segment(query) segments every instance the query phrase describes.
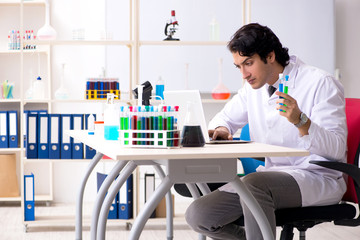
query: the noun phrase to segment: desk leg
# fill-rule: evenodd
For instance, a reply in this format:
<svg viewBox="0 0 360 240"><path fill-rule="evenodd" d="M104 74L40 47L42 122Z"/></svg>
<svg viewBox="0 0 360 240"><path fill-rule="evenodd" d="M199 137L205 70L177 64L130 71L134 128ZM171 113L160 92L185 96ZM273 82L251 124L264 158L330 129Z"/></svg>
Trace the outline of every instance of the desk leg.
<svg viewBox="0 0 360 240"><path fill-rule="evenodd" d="M231 183L241 198L245 203L252 213L258 223L261 230L263 236L265 240L274 240L273 232L272 231L269 222L268 222L266 217L260 206L256 200L250 192L242 181L237 177L231 182Z"/></svg>
<svg viewBox="0 0 360 240"><path fill-rule="evenodd" d="M91 232L91 239L96 239L97 227L101 207L105 198L105 196L110 186L113 182L115 178L116 178L127 163L129 161L118 161L114 167L104 181L101 186L97 194L97 196L94 204L93 213L92 211L91 226L90 230Z"/></svg>
<svg viewBox="0 0 360 240"><path fill-rule="evenodd" d="M145 204L142 210L137 217L134 222L133 226L131 230L129 239L134 240L138 240L144 227L146 222L153 212L158 204L161 200L171 188L173 184L173 183L167 175L162 181L160 185L156 188L155 192L151 195L150 199Z"/></svg>
<svg viewBox="0 0 360 240"><path fill-rule="evenodd" d="M172 240L173 238L173 215L174 211L173 206L171 192L171 190L169 190L169 191L166 195L166 222L167 230L167 240ZM165 178L165 174L162 168L158 165L154 165L155 170L156 170L162 180L163 179Z"/></svg>
<svg viewBox="0 0 360 240"><path fill-rule="evenodd" d="M97 236L96 240L103 240L105 239L106 229L107 215L108 217L109 210L114 198L119 191L121 187L132 173L135 169L138 166L132 161L130 161L125 167L109 190L102 205L99 217L97 228L97 232L96 236Z"/></svg>
<svg viewBox="0 0 360 240"><path fill-rule="evenodd" d="M78 190L78 194L76 202L75 230L75 234L76 240L81 240L82 238L82 212L83 196L85 187L88 179L90 175L94 168L97 164L102 158L103 154L98 152L93 158L89 164L86 171L81 183L80 189Z"/></svg>

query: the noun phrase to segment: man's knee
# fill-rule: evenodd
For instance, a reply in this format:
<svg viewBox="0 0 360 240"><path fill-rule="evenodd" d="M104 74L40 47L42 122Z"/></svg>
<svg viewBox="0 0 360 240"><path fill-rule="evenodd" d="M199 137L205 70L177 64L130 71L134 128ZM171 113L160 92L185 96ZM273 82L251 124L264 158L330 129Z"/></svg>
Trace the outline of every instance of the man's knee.
<svg viewBox="0 0 360 240"><path fill-rule="evenodd" d="M185 213L185 218L187 222L194 230L198 230L198 229L203 227L204 223L204 219L205 219L208 217L206 216L210 211L211 210L206 208L203 203L202 205L200 200L196 200L190 204Z"/></svg>

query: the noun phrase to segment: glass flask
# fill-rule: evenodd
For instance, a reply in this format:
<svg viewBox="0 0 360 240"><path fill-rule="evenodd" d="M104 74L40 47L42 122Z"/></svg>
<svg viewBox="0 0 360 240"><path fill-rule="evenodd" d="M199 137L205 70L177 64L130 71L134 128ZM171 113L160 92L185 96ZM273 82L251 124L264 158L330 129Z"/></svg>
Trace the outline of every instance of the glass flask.
<svg viewBox="0 0 360 240"><path fill-rule="evenodd" d="M64 62L62 65L61 83L61 84L60 88L55 91L55 98L58 99L68 99L69 97L69 91L64 87L65 75L65 69L66 65Z"/></svg>
<svg viewBox="0 0 360 240"><path fill-rule="evenodd" d="M182 132L181 143L182 147L203 147L205 143L205 140L202 131L201 126L198 120L196 113L196 108L195 110L192 102L188 102L187 105L187 112L186 114Z"/></svg>
<svg viewBox="0 0 360 240"><path fill-rule="evenodd" d="M222 80L223 76L222 71L222 63L223 61L221 57L219 60L219 72L218 83L216 87L212 90L212 98L215 99L224 100L229 98L230 96L230 92L228 88L223 84Z"/></svg>

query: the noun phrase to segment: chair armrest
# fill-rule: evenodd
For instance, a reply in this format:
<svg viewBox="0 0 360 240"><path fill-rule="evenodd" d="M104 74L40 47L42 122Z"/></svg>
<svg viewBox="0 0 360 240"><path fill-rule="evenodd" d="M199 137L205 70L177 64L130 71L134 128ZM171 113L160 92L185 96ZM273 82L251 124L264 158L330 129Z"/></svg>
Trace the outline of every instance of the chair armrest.
<svg viewBox="0 0 360 240"><path fill-rule="evenodd" d="M351 177L354 182L357 199L360 200L360 170L357 166L346 163L331 161L310 161L310 163L318 165L327 168L343 172L344 173ZM341 220L334 222L336 225L353 226L359 226L360 224L360 215L355 219ZM360 208L360 204L358 201L358 207Z"/></svg>

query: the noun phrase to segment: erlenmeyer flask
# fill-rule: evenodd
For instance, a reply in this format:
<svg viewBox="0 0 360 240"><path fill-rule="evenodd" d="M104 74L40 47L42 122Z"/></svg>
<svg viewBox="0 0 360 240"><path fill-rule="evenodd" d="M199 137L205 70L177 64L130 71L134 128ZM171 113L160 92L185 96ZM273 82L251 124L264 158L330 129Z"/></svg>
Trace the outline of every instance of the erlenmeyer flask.
<svg viewBox="0 0 360 240"><path fill-rule="evenodd" d="M182 136L181 145L184 147L203 147L205 143L205 141L200 124L199 122L192 102L188 102L187 105L187 111L182 131Z"/></svg>
<svg viewBox="0 0 360 240"><path fill-rule="evenodd" d="M230 96L230 92L228 88L223 84L222 79L222 60L223 62L222 58L219 58L219 80L217 85L212 91L212 98L215 99L222 99L220 100L228 99Z"/></svg>
<svg viewBox="0 0 360 240"><path fill-rule="evenodd" d="M58 99L68 99L69 97L69 91L64 87L65 73L65 68L66 66L64 62L62 65L61 86L60 87L60 88L55 91L55 98Z"/></svg>

